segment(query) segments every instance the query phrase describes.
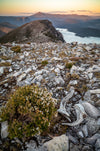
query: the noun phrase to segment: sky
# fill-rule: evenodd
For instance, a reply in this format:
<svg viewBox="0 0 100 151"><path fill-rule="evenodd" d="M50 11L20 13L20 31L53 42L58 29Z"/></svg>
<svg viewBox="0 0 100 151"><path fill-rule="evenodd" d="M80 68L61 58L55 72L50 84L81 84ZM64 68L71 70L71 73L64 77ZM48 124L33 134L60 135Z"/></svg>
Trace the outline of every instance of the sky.
<svg viewBox="0 0 100 151"><path fill-rule="evenodd" d="M30 15L39 12L53 13L62 14L79 14L100 16L100 0L0 0L0 15L6 15L13 16L11 15L23 16Z"/></svg>

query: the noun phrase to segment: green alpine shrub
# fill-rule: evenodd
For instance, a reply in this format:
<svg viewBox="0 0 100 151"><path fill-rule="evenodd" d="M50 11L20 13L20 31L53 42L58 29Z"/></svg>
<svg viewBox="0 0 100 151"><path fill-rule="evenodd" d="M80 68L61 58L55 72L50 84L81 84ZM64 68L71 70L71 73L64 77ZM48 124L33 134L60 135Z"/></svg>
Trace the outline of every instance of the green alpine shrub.
<svg viewBox="0 0 100 151"><path fill-rule="evenodd" d="M53 99L51 94L45 89L40 88L36 85L31 85L33 86L26 86L18 88L12 96L11 94L11 96L7 103L5 107L2 108L0 115L1 121L6 121L7 119L8 123L9 127L8 126L10 140L11 138L12 140L15 136L16 137L21 139L24 138L24 141L26 138L30 138L37 134L40 134L46 130L50 125L51 118L52 118L56 111L55 109L56 101L57 100Z"/></svg>

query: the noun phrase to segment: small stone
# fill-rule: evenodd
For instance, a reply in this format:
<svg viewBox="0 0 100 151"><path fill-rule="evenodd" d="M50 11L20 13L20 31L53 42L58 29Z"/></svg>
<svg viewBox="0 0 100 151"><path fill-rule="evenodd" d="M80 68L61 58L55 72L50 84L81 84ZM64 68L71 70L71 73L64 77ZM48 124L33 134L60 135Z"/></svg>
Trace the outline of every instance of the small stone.
<svg viewBox="0 0 100 151"><path fill-rule="evenodd" d="M32 151L36 149L36 142L34 140L30 140L30 142L26 144L27 150L25 151Z"/></svg>
<svg viewBox="0 0 100 151"><path fill-rule="evenodd" d="M62 78L62 77L55 77L55 80L56 84L60 84L62 87L65 83L63 79Z"/></svg>
<svg viewBox="0 0 100 151"><path fill-rule="evenodd" d="M98 148L100 151L100 138L98 139L97 140L95 144L95 151L98 151Z"/></svg>
<svg viewBox="0 0 100 151"><path fill-rule="evenodd" d="M4 67L0 67L0 74L1 76L4 72Z"/></svg>
<svg viewBox="0 0 100 151"><path fill-rule="evenodd" d="M88 102L86 101L90 102L91 100L91 94L89 90L85 93L84 97L84 101L85 101Z"/></svg>
<svg viewBox="0 0 100 151"><path fill-rule="evenodd" d="M92 79L93 77L93 73L89 73L88 75L89 79Z"/></svg>
<svg viewBox="0 0 100 151"><path fill-rule="evenodd" d="M58 67L57 69L56 67L55 72L59 74L60 73L60 69Z"/></svg>
<svg viewBox="0 0 100 151"><path fill-rule="evenodd" d="M93 151L93 149L89 146L85 145L87 146L83 146L82 151Z"/></svg>
<svg viewBox="0 0 100 151"><path fill-rule="evenodd" d="M8 135L8 123L9 122L5 121L1 123L1 138L3 139L7 137Z"/></svg>
<svg viewBox="0 0 100 151"><path fill-rule="evenodd" d="M84 136L82 132L83 131L80 131L76 134L81 138L85 137Z"/></svg>
<svg viewBox="0 0 100 151"><path fill-rule="evenodd" d="M76 85L78 83L77 80L72 80L74 81L70 81L69 84L72 85Z"/></svg>
<svg viewBox="0 0 100 151"><path fill-rule="evenodd" d="M24 73L18 77L17 82L19 82L25 79L26 77L26 73Z"/></svg>
<svg viewBox="0 0 100 151"><path fill-rule="evenodd" d="M57 67L60 69L64 69L65 66L60 66L62 65L57 64Z"/></svg>
<svg viewBox="0 0 100 151"><path fill-rule="evenodd" d="M87 137L88 136L88 132L87 125L84 125L82 129L84 136Z"/></svg>
<svg viewBox="0 0 100 151"><path fill-rule="evenodd" d="M100 139L100 134L97 133L91 137L86 139L86 142L89 144L94 145L97 140Z"/></svg>
<svg viewBox="0 0 100 151"><path fill-rule="evenodd" d="M10 66L9 72L12 72L12 68Z"/></svg>
<svg viewBox="0 0 100 151"><path fill-rule="evenodd" d="M41 82L41 81L43 78L43 76L41 75L39 75L35 77L32 81L32 83Z"/></svg>
<svg viewBox="0 0 100 151"><path fill-rule="evenodd" d="M94 90L90 90L90 93L93 94L100 94L100 89L96 89Z"/></svg>
<svg viewBox="0 0 100 151"><path fill-rule="evenodd" d="M72 74L76 71L77 71L77 67L74 65L73 65L70 71L71 75Z"/></svg>

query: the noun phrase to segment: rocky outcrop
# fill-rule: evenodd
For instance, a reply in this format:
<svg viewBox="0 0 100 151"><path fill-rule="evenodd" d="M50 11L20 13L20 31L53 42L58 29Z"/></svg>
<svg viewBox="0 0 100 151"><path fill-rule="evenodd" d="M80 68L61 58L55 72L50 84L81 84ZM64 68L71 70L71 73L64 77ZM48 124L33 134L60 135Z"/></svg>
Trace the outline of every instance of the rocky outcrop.
<svg viewBox="0 0 100 151"><path fill-rule="evenodd" d="M64 40L62 34L55 29L50 21L46 20L36 20L38 21L33 21L29 23L22 25L24 26L19 27L12 31L7 34L1 38L0 37L0 42L3 43L12 42L14 41L19 43L22 42L34 42L41 43L51 41L55 42L59 41L64 42Z"/></svg>

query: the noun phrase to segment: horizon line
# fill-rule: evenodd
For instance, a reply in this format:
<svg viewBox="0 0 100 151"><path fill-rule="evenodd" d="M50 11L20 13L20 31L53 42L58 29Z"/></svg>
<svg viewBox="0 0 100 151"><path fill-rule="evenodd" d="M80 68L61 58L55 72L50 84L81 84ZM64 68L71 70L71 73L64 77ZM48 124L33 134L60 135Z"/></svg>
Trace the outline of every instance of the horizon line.
<svg viewBox="0 0 100 151"><path fill-rule="evenodd" d="M97 17L100 17L100 13L94 13L92 12L90 13L90 11L87 11L85 10L83 12L86 12L82 14L77 13L78 12L78 10L77 11L70 11L68 12L66 11L66 12L65 11L51 11L51 12L42 12L42 11L38 11L38 12L20 12L15 14L14 12L13 14L0 14L0 16L15 16L15 17L19 16L20 17L20 16L23 16L24 17L24 16L31 16L31 15L35 15L35 14L41 13L41 14L44 13L44 14L56 14L56 15L80 15L80 16L94 16L95 17L97 16ZM82 12L81 10L79 10L80 12ZM90 13L89 15L88 13ZM87 12L87 13L86 13Z"/></svg>

